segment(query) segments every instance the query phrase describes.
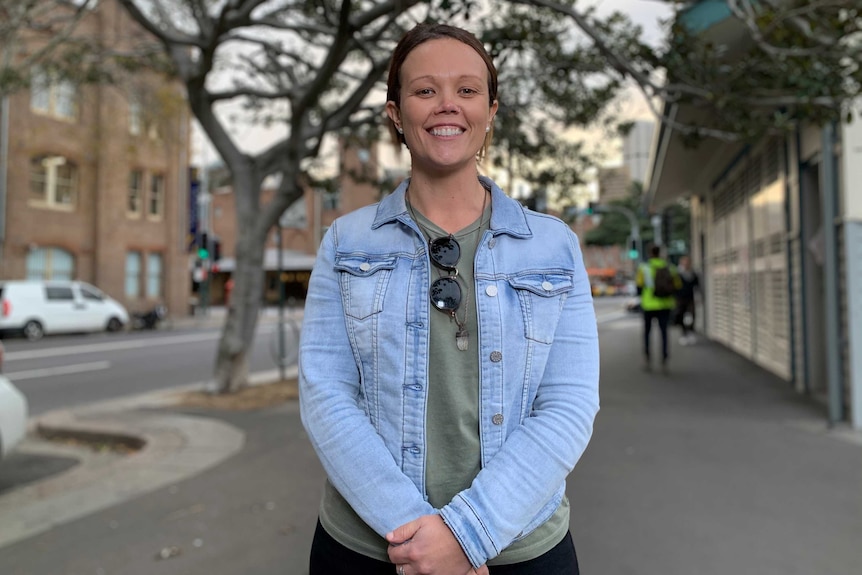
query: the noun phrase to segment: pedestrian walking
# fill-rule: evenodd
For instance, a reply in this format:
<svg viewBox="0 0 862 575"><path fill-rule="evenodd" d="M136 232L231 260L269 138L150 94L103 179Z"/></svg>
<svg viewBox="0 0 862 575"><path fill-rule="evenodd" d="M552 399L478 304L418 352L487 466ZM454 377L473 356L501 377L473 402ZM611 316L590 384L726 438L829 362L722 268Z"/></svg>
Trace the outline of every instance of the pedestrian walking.
<svg viewBox="0 0 862 575"><path fill-rule="evenodd" d="M669 362L668 328L672 311L675 307L675 294L681 286L680 277L673 268L661 255L660 245L653 245L650 250L650 259L639 266L636 278L637 285L641 292L641 305L644 321L643 340L644 368L650 370L652 366L650 348L651 332L653 321L657 321L660 330L662 347L661 364L663 370L667 371Z"/></svg>
<svg viewBox="0 0 862 575"><path fill-rule="evenodd" d="M598 408L599 349L590 287L576 235L560 219L526 210L477 169L490 142L497 103L497 72L489 55L472 33L447 25L420 24L407 33L396 47L390 63L386 109L395 141L410 150L411 176L381 201L337 219L325 234L310 281L301 337L300 402L303 424L327 474L310 560L310 575L423 574L571 575L580 572L569 528L569 504L565 496L565 480L587 447Z"/></svg>
<svg viewBox="0 0 862 575"><path fill-rule="evenodd" d="M682 346L696 344L695 327L695 292L700 290L699 275L692 268L689 256L682 256L676 268L682 285L676 294L676 308L675 312L676 322L682 329L682 335L679 341Z"/></svg>

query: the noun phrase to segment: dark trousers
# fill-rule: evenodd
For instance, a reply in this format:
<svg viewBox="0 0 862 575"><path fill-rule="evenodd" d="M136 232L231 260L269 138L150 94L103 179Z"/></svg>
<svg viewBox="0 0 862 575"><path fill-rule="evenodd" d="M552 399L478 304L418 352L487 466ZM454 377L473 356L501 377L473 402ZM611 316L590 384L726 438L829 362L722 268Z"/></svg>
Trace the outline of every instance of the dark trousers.
<svg viewBox="0 0 862 575"><path fill-rule="evenodd" d="M648 360L650 357L650 338L653 319L657 319L661 334L662 346L662 360L666 362L669 355L668 350L668 326L671 313L671 309L665 309L661 310L656 310L644 311L644 354Z"/></svg>
<svg viewBox="0 0 862 575"><path fill-rule="evenodd" d="M693 299L678 299L676 312L678 320L677 320L682 329L683 335L686 336L693 332L694 332L695 312L695 305ZM686 323L686 315L690 313L690 321Z"/></svg>
<svg viewBox="0 0 862 575"><path fill-rule="evenodd" d="M355 552L341 545L326 532L318 521L311 549L309 575L395 575L396 567L392 563L376 560ZM580 575L574 544L568 531L563 540L548 552L537 558L519 563L489 567L490 575Z"/></svg>

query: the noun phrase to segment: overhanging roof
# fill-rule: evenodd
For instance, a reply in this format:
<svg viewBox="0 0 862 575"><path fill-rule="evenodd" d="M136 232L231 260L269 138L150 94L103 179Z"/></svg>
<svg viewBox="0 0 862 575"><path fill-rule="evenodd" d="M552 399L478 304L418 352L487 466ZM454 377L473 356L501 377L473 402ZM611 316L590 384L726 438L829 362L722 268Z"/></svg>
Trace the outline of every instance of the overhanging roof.
<svg viewBox="0 0 862 575"><path fill-rule="evenodd" d="M702 125L710 120L708 112L691 105L666 104L663 110L663 116L668 121L662 122L654 138L651 154L650 166L645 185L647 205L652 208L660 208L681 197L703 194L712 184L716 172L720 170L742 149L743 145L707 137L695 149L685 145L679 131L671 126L691 126ZM715 44L740 50L751 41L743 24L734 18L724 0L702 0L683 11L679 17L688 29ZM730 49L728 55L732 56L734 50Z"/></svg>
<svg viewBox="0 0 862 575"><path fill-rule="evenodd" d="M316 259L315 256L294 250L283 250L281 270L289 271L312 270ZM263 267L265 271L278 271L278 252L277 248L267 248L264 255L264 262ZM236 270L236 260L233 258L223 258L214 263L219 270L225 272L232 272Z"/></svg>

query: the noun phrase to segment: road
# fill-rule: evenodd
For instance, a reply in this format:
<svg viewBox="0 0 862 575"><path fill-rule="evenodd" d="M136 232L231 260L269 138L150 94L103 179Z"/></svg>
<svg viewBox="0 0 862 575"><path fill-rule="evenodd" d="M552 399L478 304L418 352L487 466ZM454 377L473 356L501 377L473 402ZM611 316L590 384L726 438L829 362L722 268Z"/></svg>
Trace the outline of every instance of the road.
<svg viewBox="0 0 862 575"><path fill-rule="evenodd" d="M4 340L6 351L4 373L28 398L31 416L36 416L46 411L160 389L205 382L211 379L221 326L211 325L207 327L110 334L99 334L51 337L35 342L12 338ZM252 372L275 370L277 365L274 355L277 348L277 323L261 322L258 327L248 366ZM288 341L293 339L287 329Z"/></svg>
<svg viewBox="0 0 862 575"><path fill-rule="evenodd" d="M50 410L167 388L210 381L212 375L220 329L219 324L204 328L192 328L111 334L105 333L46 338L36 343L14 338L5 340L6 352L4 373L28 398L31 417ZM277 323L263 321L259 323L249 362L250 372L276 370ZM623 313L624 298L600 298L595 301L597 317L604 321ZM288 345L293 339L291 329L286 329Z"/></svg>

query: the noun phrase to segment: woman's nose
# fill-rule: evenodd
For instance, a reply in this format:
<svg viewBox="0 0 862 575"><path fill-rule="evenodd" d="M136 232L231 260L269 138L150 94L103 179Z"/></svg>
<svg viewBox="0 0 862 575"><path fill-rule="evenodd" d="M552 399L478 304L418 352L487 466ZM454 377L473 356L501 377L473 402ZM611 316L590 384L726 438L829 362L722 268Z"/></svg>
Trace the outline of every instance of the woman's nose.
<svg viewBox="0 0 862 575"><path fill-rule="evenodd" d="M444 98L440 105L439 110L440 113L461 113L461 108L455 102L451 97L444 97Z"/></svg>

